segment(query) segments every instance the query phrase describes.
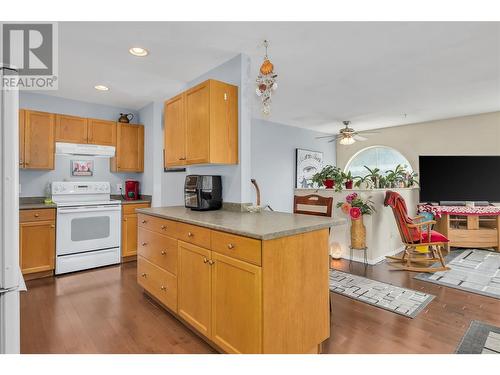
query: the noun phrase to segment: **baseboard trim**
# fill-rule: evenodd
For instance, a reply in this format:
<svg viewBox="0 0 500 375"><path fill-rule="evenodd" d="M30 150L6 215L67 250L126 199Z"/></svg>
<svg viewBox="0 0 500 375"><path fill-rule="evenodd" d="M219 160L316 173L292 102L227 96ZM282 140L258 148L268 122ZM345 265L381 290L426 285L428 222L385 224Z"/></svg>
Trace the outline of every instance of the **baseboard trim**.
<svg viewBox="0 0 500 375"><path fill-rule="evenodd" d="M375 265L385 260L387 256L391 256L401 252L404 250L404 246L402 246L394 250L379 257L372 259L368 258L367 261L369 265ZM359 252L360 255L353 255L352 260L352 261L364 263L363 253ZM349 255L345 256L342 256L343 259L350 260Z"/></svg>

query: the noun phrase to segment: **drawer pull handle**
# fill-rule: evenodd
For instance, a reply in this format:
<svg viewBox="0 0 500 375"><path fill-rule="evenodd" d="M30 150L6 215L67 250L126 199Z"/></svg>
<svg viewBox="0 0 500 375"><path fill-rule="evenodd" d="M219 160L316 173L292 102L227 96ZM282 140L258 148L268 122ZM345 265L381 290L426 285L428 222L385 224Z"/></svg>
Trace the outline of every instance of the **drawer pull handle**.
<svg viewBox="0 0 500 375"><path fill-rule="evenodd" d="M147 220L143 220L141 221L142 223L143 224L147 223Z"/></svg>
<svg viewBox="0 0 500 375"><path fill-rule="evenodd" d="M228 249L234 249L235 246L232 244L230 243L227 245Z"/></svg>
<svg viewBox="0 0 500 375"><path fill-rule="evenodd" d="M189 232L187 233L188 237L193 237L193 233L191 232Z"/></svg>
<svg viewBox="0 0 500 375"><path fill-rule="evenodd" d="M214 262L216 261L211 260L208 260L208 262L210 266L216 263Z"/></svg>
<svg viewBox="0 0 500 375"><path fill-rule="evenodd" d="M145 277L146 279L147 275L146 273L142 273L142 275L141 275L144 279Z"/></svg>
<svg viewBox="0 0 500 375"><path fill-rule="evenodd" d="M49 227L54 228L55 228L55 224L54 226L53 224Z"/></svg>
<svg viewBox="0 0 500 375"><path fill-rule="evenodd" d="M164 225L162 225L161 228L162 230L166 230L166 226Z"/></svg>
<svg viewBox="0 0 500 375"><path fill-rule="evenodd" d="M210 261L205 257L203 257L203 261L205 264Z"/></svg>
<svg viewBox="0 0 500 375"><path fill-rule="evenodd" d="M142 242L142 246L146 246L147 244L147 242Z"/></svg>
<svg viewBox="0 0 500 375"><path fill-rule="evenodd" d="M161 255L166 255L166 251L164 249L162 252L161 250Z"/></svg>
<svg viewBox="0 0 500 375"><path fill-rule="evenodd" d="M166 287L162 285L160 288L161 290L166 291L167 288Z"/></svg>
<svg viewBox="0 0 500 375"><path fill-rule="evenodd" d="M39 215L40 214L36 213L35 212L34 217L39 217Z"/></svg>

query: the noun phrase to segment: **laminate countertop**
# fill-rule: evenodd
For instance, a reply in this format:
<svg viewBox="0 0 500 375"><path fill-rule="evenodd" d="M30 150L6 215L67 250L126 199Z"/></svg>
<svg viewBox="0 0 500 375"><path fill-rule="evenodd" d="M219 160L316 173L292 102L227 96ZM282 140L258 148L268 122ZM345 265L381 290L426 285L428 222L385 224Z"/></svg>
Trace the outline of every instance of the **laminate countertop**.
<svg viewBox="0 0 500 375"><path fill-rule="evenodd" d="M344 224L346 219L338 219L316 216L265 211L259 213L239 212L225 210L205 211L193 211L180 206L167 207L147 208L137 209L137 212L162 218L200 226L261 240L268 240L322 229Z"/></svg>
<svg viewBox="0 0 500 375"><path fill-rule="evenodd" d="M122 205L130 204L134 204L151 203L152 199L153 198L149 195L140 195L141 199L135 200L126 200L120 195L111 195L111 199L118 200L120 201Z"/></svg>
<svg viewBox="0 0 500 375"><path fill-rule="evenodd" d="M32 209L52 209L57 207L54 203L46 204L44 203L45 197L20 197L19 200L19 209L21 210Z"/></svg>
<svg viewBox="0 0 500 375"><path fill-rule="evenodd" d="M19 210L36 209L45 209L56 208L55 203L46 204L44 203L45 197L20 197L19 202ZM127 200L123 199L120 195L112 195L110 199L119 200L122 205L130 204L134 204L151 203L151 196L145 195L141 195L141 200Z"/></svg>

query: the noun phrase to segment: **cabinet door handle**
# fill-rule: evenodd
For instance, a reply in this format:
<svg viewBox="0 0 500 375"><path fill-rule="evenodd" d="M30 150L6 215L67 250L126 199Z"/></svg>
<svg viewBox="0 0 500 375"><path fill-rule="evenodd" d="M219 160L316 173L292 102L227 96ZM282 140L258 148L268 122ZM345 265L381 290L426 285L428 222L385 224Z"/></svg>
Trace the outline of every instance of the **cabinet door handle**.
<svg viewBox="0 0 500 375"><path fill-rule="evenodd" d="M203 257L203 262L206 263L210 261L205 257Z"/></svg>
<svg viewBox="0 0 500 375"><path fill-rule="evenodd" d="M52 225L49 227L54 228L55 228L55 225Z"/></svg>
<svg viewBox="0 0 500 375"><path fill-rule="evenodd" d="M21 159L19 162L19 165L23 166L21 165L23 165L23 161Z"/></svg>
<svg viewBox="0 0 500 375"><path fill-rule="evenodd" d="M216 263L214 262L216 261L211 260L208 260L208 262L210 266Z"/></svg>
<svg viewBox="0 0 500 375"><path fill-rule="evenodd" d="M162 252L161 250L161 255L166 255L166 251L164 249Z"/></svg>
<svg viewBox="0 0 500 375"><path fill-rule="evenodd" d="M233 249L236 247L231 243L230 243L227 245L228 249Z"/></svg>
<svg viewBox="0 0 500 375"><path fill-rule="evenodd" d="M142 220L141 223L143 224L147 223L147 220Z"/></svg>
<svg viewBox="0 0 500 375"><path fill-rule="evenodd" d="M142 242L141 246L142 245L143 246L147 246L147 242Z"/></svg>
<svg viewBox="0 0 500 375"><path fill-rule="evenodd" d="M38 215L40 214L36 213L35 212L34 217L38 218L40 216Z"/></svg>
<svg viewBox="0 0 500 375"><path fill-rule="evenodd" d="M191 232L189 232L187 233L188 237L193 237L193 233Z"/></svg>
<svg viewBox="0 0 500 375"><path fill-rule="evenodd" d="M145 277L146 279L147 275L146 273L142 273L142 275L141 275L144 279Z"/></svg>
<svg viewBox="0 0 500 375"><path fill-rule="evenodd" d="M161 228L162 230L166 230L166 226L164 225L162 225Z"/></svg>
<svg viewBox="0 0 500 375"><path fill-rule="evenodd" d="M166 291L167 288L166 287L162 285L160 288L162 291Z"/></svg>

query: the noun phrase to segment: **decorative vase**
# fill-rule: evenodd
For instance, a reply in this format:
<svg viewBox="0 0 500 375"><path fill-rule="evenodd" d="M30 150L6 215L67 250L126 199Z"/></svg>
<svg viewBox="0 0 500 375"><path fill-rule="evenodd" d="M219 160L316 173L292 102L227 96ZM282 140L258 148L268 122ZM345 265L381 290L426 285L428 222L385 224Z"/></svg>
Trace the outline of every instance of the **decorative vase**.
<svg viewBox="0 0 500 375"><path fill-rule="evenodd" d="M351 220L351 247L355 249L364 249L366 246L366 229L363 222L363 216L359 217L361 218Z"/></svg>
<svg viewBox="0 0 500 375"><path fill-rule="evenodd" d="M334 188L335 182L333 179L327 179L323 181L324 184L327 189L331 189Z"/></svg>
<svg viewBox="0 0 500 375"><path fill-rule="evenodd" d="M345 188L348 189L352 189L353 185L353 181L351 180L347 180L345 183Z"/></svg>

